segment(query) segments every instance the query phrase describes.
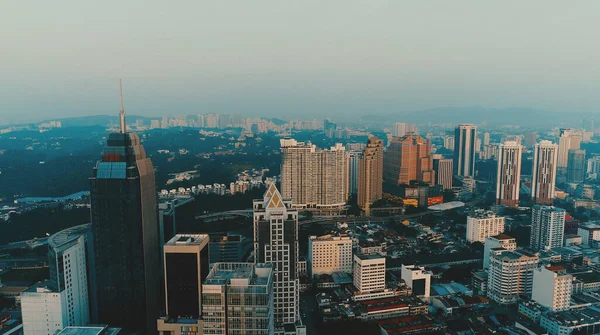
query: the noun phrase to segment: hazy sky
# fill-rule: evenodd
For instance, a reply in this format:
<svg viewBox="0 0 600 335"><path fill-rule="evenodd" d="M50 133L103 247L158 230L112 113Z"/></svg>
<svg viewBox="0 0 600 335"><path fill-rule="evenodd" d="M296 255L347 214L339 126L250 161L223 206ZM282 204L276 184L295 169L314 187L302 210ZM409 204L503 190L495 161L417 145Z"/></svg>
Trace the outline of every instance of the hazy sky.
<svg viewBox="0 0 600 335"><path fill-rule="evenodd" d="M124 80L126 111L131 114L151 116L218 112L269 116L296 117L300 115L341 117L344 113L388 113L442 106L529 107L554 111L598 111L600 103L600 1L487 1L475 0L405 1L345 0L257 1L73 0L44 1L24 0L0 0L0 122L48 119L67 116L118 113L118 77Z"/></svg>

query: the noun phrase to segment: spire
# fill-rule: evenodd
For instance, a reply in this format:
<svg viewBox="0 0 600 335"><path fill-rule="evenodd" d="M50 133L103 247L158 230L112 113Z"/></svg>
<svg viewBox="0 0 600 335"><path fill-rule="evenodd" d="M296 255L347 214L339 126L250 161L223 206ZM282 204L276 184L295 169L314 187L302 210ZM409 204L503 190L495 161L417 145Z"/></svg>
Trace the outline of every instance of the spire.
<svg viewBox="0 0 600 335"><path fill-rule="evenodd" d="M123 102L123 96L122 81L120 78L120 127L121 133L125 133L126 131L125 114Z"/></svg>

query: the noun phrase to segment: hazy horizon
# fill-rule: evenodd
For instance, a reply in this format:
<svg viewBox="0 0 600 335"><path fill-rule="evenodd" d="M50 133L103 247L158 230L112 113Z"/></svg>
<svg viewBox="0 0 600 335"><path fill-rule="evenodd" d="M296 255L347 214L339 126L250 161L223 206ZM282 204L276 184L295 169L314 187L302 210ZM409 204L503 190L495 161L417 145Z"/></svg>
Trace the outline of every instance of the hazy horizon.
<svg viewBox="0 0 600 335"><path fill-rule="evenodd" d="M127 114L149 117L203 113L223 113L283 118L340 117L347 115L385 114L451 106L481 106L485 108L521 107L552 112L597 112L600 101L600 68L597 64L600 48L595 41L600 24L594 16L600 9L600 2L582 1L575 4L556 1L511 1L495 3L476 1L371 1L367 2L329 1L324 3L310 0L296 3L269 1L255 3L238 1L165 3L161 1L140 1L87 3L71 0L54 3L37 3L8 0L0 4L0 36L4 42L0 56L0 116L4 122L27 122L84 115L110 115L118 113L118 78L123 78Z"/></svg>

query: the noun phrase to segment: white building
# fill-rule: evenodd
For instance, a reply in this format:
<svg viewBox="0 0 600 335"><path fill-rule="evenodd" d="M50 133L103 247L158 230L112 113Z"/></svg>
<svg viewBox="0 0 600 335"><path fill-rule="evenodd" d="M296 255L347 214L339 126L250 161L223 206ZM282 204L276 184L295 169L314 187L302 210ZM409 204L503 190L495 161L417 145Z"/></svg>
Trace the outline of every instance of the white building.
<svg viewBox="0 0 600 335"><path fill-rule="evenodd" d="M477 210L467 215L467 222L466 239L470 242L479 242L484 243L487 237L494 236L504 232L505 226L505 218L503 217L497 216L495 212L483 210Z"/></svg>
<svg viewBox="0 0 600 335"><path fill-rule="evenodd" d="M516 208L519 204L520 180L521 174L522 152L522 146L513 141L507 141L499 146L499 151L497 169L496 196L496 203L498 204Z"/></svg>
<svg viewBox="0 0 600 335"><path fill-rule="evenodd" d="M552 205L555 195L556 180L558 153L558 145L554 144L550 141L542 141L534 146L534 154L531 189L531 194L533 202L537 204Z"/></svg>
<svg viewBox="0 0 600 335"><path fill-rule="evenodd" d="M569 309L571 296L573 277L569 274L567 274L565 268L561 266L551 266L549 267L543 267L539 268L534 271L533 282L532 299L541 305L556 311Z"/></svg>
<svg viewBox="0 0 600 335"><path fill-rule="evenodd" d="M498 235L487 237L484 244L484 249L483 268L487 270L489 266L490 252L497 248L502 248L511 251L516 250L517 246L516 239L507 235L503 234L498 234Z"/></svg>
<svg viewBox="0 0 600 335"><path fill-rule="evenodd" d="M309 236L308 247L308 264L311 276L323 274L331 274L337 271L343 271L352 274L353 257L352 256L352 239L347 236L339 236L325 235L320 237L314 236Z"/></svg>
<svg viewBox="0 0 600 335"><path fill-rule="evenodd" d="M531 296L533 283L533 271L538 268L539 257L520 251L511 251L504 249L496 249L491 251L488 275L488 279L487 294L490 299L500 304L506 305L517 303L520 295Z"/></svg>
<svg viewBox="0 0 600 335"><path fill-rule="evenodd" d="M600 225L597 220L596 222L591 222L581 223L578 229L577 235L581 236L582 240L582 244L590 246L600 241Z"/></svg>
<svg viewBox="0 0 600 335"><path fill-rule="evenodd" d="M23 323L25 334L52 334L56 331L68 326L86 326L89 322L89 312L86 243L90 225L86 224L66 229L53 235L48 239L50 279L43 283L36 285L21 293L21 300Z"/></svg>
<svg viewBox="0 0 600 335"><path fill-rule="evenodd" d="M561 168L566 168L568 161L568 152L571 147L571 143L570 130L566 129L562 130L559 138L557 166Z"/></svg>
<svg viewBox="0 0 600 335"><path fill-rule="evenodd" d="M564 209L552 206L545 206L535 205L532 209L532 223L530 239L530 248L534 250L549 250L553 248L561 247L563 245L565 218L566 212Z"/></svg>
<svg viewBox="0 0 600 335"><path fill-rule="evenodd" d="M432 272L426 270L422 267L417 266L413 265L405 265L403 264L401 268L401 278L403 279L407 286L411 288L414 295L426 298L429 298L430 294L430 288Z"/></svg>
<svg viewBox="0 0 600 335"><path fill-rule="evenodd" d="M21 293L21 308L24 334L31 335L51 335L61 330L68 325L66 294L65 292L57 292L48 286L48 282L44 282L27 289Z"/></svg>
<svg viewBox="0 0 600 335"><path fill-rule="evenodd" d="M362 294L377 291L383 291L385 288L385 276L386 258L380 255L369 255L355 254L354 259L353 282L356 289Z"/></svg>

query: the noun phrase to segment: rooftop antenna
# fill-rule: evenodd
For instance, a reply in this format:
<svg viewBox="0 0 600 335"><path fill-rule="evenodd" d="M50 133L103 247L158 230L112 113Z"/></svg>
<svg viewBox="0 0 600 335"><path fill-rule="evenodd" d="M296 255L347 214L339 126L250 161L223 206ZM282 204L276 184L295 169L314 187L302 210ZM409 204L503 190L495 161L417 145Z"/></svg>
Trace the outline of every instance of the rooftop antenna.
<svg viewBox="0 0 600 335"><path fill-rule="evenodd" d="M126 131L125 114L123 100L123 94L122 81L120 78L120 127L121 133L125 133Z"/></svg>

